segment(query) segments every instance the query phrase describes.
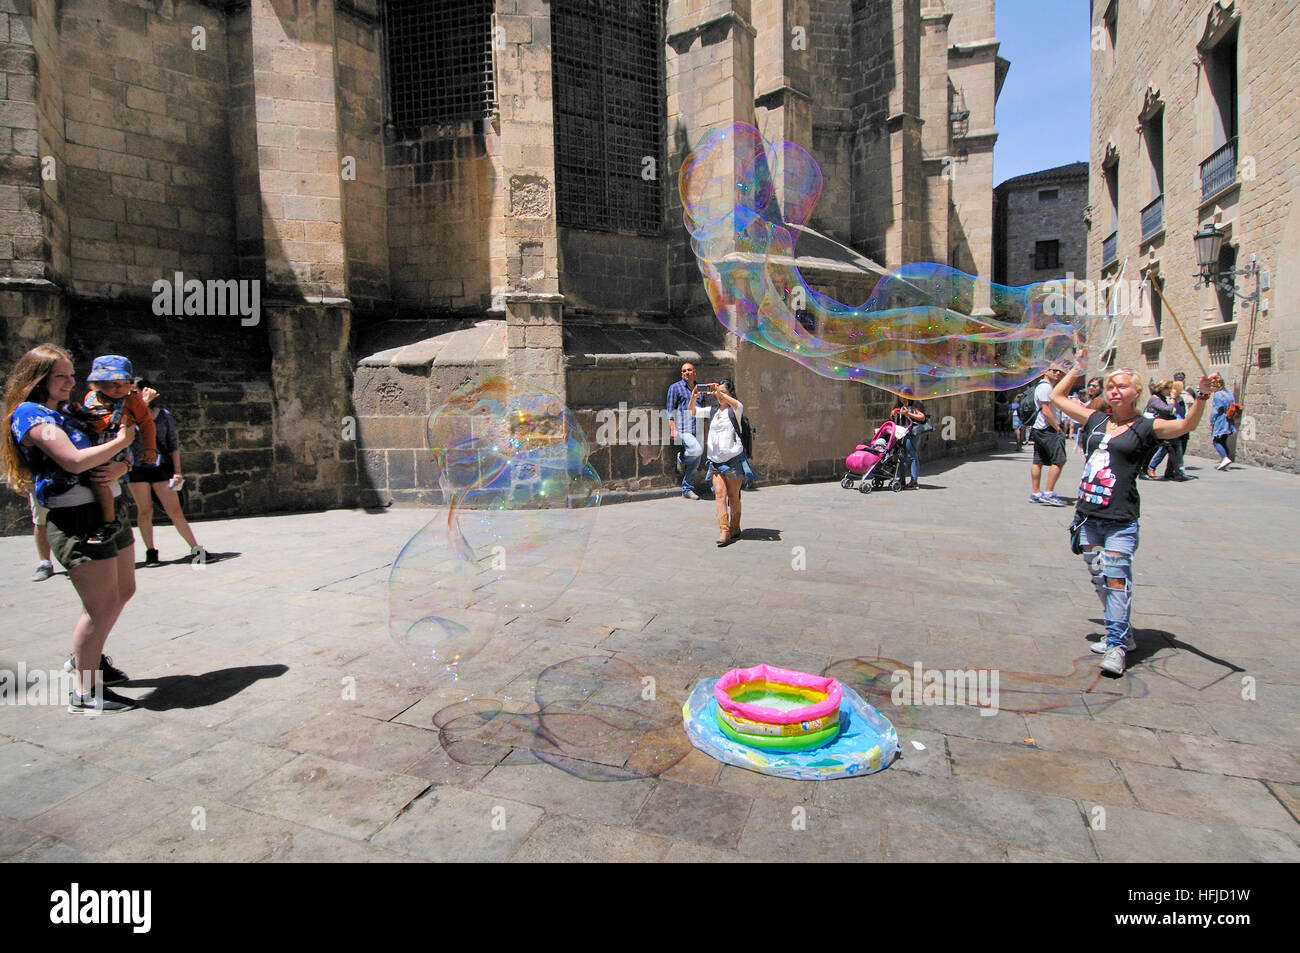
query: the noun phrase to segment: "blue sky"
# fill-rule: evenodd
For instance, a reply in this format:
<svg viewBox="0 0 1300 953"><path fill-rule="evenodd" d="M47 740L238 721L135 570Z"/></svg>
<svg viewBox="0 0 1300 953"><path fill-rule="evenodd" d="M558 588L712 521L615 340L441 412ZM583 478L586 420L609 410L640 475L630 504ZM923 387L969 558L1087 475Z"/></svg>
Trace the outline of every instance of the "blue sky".
<svg viewBox="0 0 1300 953"><path fill-rule="evenodd" d="M1089 159L1090 50L1089 7L1087 0L996 0L996 26L1001 55L1012 63L996 108L996 127L999 134L994 153L994 186L1014 176Z"/></svg>

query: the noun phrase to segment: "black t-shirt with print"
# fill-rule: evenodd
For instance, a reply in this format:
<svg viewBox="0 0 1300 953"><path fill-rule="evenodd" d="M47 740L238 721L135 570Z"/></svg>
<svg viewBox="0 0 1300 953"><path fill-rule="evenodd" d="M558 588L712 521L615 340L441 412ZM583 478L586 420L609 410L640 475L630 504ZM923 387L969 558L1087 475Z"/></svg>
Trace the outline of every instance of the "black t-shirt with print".
<svg viewBox="0 0 1300 953"><path fill-rule="evenodd" d="M1085 422L1082 443L1085 454L1085 466L1079 492L1078 511L1087 516L1128 523L1137 520L1140 514L1140 499L1137 487L1138 467L1145 462L1147 453L1157 443L1152 420L1139 416L1129 428L1111 438L1103 451L1098 449L1106 434L1106 425L1110 418L1105 411L1097 411Z"/></svg>

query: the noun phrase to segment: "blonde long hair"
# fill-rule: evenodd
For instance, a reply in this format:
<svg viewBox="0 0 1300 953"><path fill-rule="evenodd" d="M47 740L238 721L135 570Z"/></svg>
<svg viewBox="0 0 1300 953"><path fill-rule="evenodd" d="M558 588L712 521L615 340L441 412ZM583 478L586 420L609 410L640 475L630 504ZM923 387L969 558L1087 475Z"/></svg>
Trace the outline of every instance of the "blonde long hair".
<svg viewBox="0 0 1300 953"><path fill-rule="evenodd" d="M1144 389L1144 385L1140 376L1134 370L1127 368L1120 368L1111 371L1105 375L1103 382L1103 396L1111 381L1114 377L1123 374L1129 376L1132 385L1136 391L1133 406L1135 411L1140 414L1141 410L1137 410L1137 404L1140 399Z"/></svg>
<svg viewBox="0 0 1300 953"><path fill-rule="evenodd" d="M71 354L63 348L51 343L43 343L25 353L19 360L7 380L4 392L4 433L0 440L0 474L6 483L17 492L24 495L32 491L34 483L33 475L23 459L11 429L13 413L20 404L29 401L42 403L49 398L46 381L59 360L73 361Z"/></svg>

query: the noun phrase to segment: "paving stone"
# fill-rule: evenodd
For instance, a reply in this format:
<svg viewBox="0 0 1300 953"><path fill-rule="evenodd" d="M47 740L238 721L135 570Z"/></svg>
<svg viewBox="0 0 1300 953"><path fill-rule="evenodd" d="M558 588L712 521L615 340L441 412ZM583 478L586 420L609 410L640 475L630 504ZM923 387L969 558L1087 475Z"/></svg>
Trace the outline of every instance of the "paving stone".
<svg viewBox="0 0 1300 953"><path fill-rule="evenodd" d="M215 745L152 775L153 779L178 789L194 793L197 798L226 799L298 756L294 752L232 738L226 738Z"/></svg>
<svg viewBox="0 0 1300 953"><path fill-rule="evenodd" d="M567 815L584 821L616 825L631 825L657 782L649 779L617 781L598 784L566 773L558 768L543 765L497 766L474 789L490 797L509 798L544 808L548 814Z"/></svg>
<svg viewBox="0 0 1300 953"><path fill-rule="evenodd" d="M151 719L137 731L126 734L84 754L86 760L126 773L145 778L220 742L225 736L213 730L191 728L186 725L158 719Z"/></svg>
<svg viewBox="0 0 1300 953"><path fill-rule="evenodd" d="M40 832L11 820L0 818L0 858L4 858L21 851L41 840L43 836Z"/></svg>
<svg viewBox="0 0 1300 953"><path fill-rule="evenodd" d="M513 862L580 863L591 862L644 863L661 861L670 846L666 840L634 832L622 827L614 827L568 816L548 814L511 858Z"/></svg>
<svg viewBox="0 0 1300 953"><path fill-rule="evenodd" d="M1141 807L1147 810L1215 821L1225 819L1242 826L1274 829L1291 833L1300 833L1300 827L1261 781L1146 765L1121 763L1120 768Z"/></svg>
<svg viewBox="0 0 1300 953"><path fill-rule="evenodd" d="M319 710L303 704L289 701L268 701L255 706L220 726L222 732L249 741L269 743L320 714Z"/></svg>
<svg viewBox="0 0 1300 953"><path fill-rule="evenodd" d="M1174 766L1173 758L1162 743L1161 736L1147 728L1116 723L1105 723L1086 715L1043 714L1026 716L1027 733L1041 750L1095 756L1102 756L1169 766Z"/></svg>
<svg viewBox="0 0 1300 953"><path fill-rule="evenodd" d="M811 802L817 785L835 782L800 780L775 777L731 765L724 765L716 783L717 788L753 798L768 798L775 801L787 801L791 804L807 804Z"/></svg>
<svg viewBox="0 0 1300 953"><path fill-rule="evenodd" d="M980 781L1080 799L1113 803L1134 803L1123 781L1111 761L1045 751L1032 746L983 742L951 737L948 741L954 778Z"/></svg>
<svg viewBox="0 0 1300 953"><path fill-rule="evenodd" d="M72 797L29 819L28 824L77 848L89 852L101 851L180 807L189 807L189 800L184 793L163 785L120 775Z"/></svg>
<svg viewBox="0 0 1300 953"><path fill-rule="evenodd" d="M838 813L855 813L1003 844L1062 851L1087 856L1091 851L1081 813L1073 800L971 781L920 776L889 770L859 779L853 784L824 783L818 787L816 802Z"/></svg>
<svg viewBox="0 0 1300 953"><path fill-rule="evenodd" d="M1194 771L1300 784L1300 763L1292 754L1277 747L1250 744L1222 739L1172 733L1162 733L1162 740L1181 767Z"/></svg>
<svg viewBox="0 0 1300 953"><path fill-rule="evenodd" d="M1282 832L1241 826L1222 820L1193 819L1121 806L1106 807L1106 829L1092 832L1101 860L1109 862L1168 863L1214 863L1273 862L1294 863L1300 859L1300 844Z"/></svg>
<svg viewBox="0 0 1300 953"><path fill-rule="evenodd" d="M723 768L722 763L694 748L683 759L661 774L660 777L692 784L707 786L715 784Z"/></svg>
<svg viewBox="0 0 1300 953"><path fill-rule="evenodd" d="M879 822L869 817L839 814L813 805L759 798L755 800L745 823L737 849L740 854L769 860L787 862L858 862L882 860Z"/></svg>
<svg viewBox="0 0 1300 953"><path fill-rule="evenodd" d="M129 863L168 861L179 862L247 863L266 859L276 849L292 842L296 830L302 829L284 820L249 812L214 799L203 799L198 804L179 808L107 849L103 856L106 861ZM202 807L202 813L196 813L194 807Z"/></svg>
<svg viewBox="0 0 1300 953"><path fill-rule="evenodd" d="M432 788L370 840L373 845L428 861L445 862L497 862L507 860L531 834L544 812L536 807L507 799L440 785Z"/></svg>
<svg viewBox="0 0 1300 953"><path fill-rule="evenodd" d="M1300 785L1294 784L1284 784L1276 782L1267 782L1266 785L1283 806L1287 809L1300 824Z"/></svg>
<svg viewBox="0 0 1300 953"><path fill-rule="evenodd" d="M383 772L406 773L408 768L428 755L438 744L437 731L390 723L343 712L327 712L281 736L276 742L278 746L301 752L313 752L337 760Z"/></svg>
<svg viewBox="0 0 1300 953"><path fill-rule="evenodd" d="M636 830L680 840L687 840L716 848L735 847L752 804L752 798L712 788L661 779L650 795L633 825Z"/></svg>
<svg viewBox="0 0 1300 953"><path fill-rule="evenodd" d="M86 863L93 861L94 855L51 836L45 836L32 845L5 859L7 863L28 863L61 864Z"/></svg>
<svg viewBox="0 0 1300 953"><path fill-rule="evenodd" d="M275 847L269 856L263 858L263 862L303 864L326 863L348 864L353 863L409 863L415 861L410 856L376 847L367 843L329 834L310 828L297 827L293 830L287 843Z"/></svg>
<svg viewBox="0 0 1300 953"><path fill-rule="evenodd" d="M232 799L236 805L258 813L269 814L335 834L361 840L388 823L428 786L424 780L370 770L312 754L304 754L266 777L253 788L247 788Z"/></svg>
<svg viewBox="0 0 1300 953"><path fill-rule="evenodd" d="M113 772L24 742L11 742L0 746L0 814L18 820L27 820L57 804L113 777Z"/></svg>
<svg viewBox="0 0 1300 953"><path fill-rule="evenodd" d="M922 828L890 821L881 824L881 859L886 862L903 863L940 863L999 862L1005 859L1007 850L996 842L957 835L947 832Z"/></svg>

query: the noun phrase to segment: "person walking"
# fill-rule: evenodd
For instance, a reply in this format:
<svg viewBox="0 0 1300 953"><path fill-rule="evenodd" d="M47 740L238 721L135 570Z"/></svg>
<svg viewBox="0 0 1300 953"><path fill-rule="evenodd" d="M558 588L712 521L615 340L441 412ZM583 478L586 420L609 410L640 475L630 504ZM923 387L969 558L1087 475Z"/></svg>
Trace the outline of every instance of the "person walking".
<svg viewBox="0 0 1300 953"><path fill-rule="evenodd" d="M716 544L721 548L741 536L741 486L744 479L744 451L738 424L744 412L743 404L734 396L734 382L725 378L718 383L707 385L709 394L716 399L717 405L710 420L707 439L708 475L713 485L719 534Z"/></svg>
<svg viewBox="0 0 1300 953"><path fill-rule="evenodd" d="M1212 441L1216 451L1220 457L1220 463L1216 466L1216 470L1224 471L1230 468L1232 461L1229 452L1228 440L1237 430L1236 424L1229 416L1229 410L1236 400L1232 392L1228 390L1221 375L1216 372L1208 380L1208 386L1212 390L1211 407L1211 415ZM1203 380L1201 393L1205 392L1206 381Z"/></svg>
<svg viewBox="0 0 1300 953"><path fill-rule="evenodd" d="M73 362L67 350L52 344L42 344L22 355L7 380L4 396L5 433L0 439L0 469L6 482L19 493L33 492L37 503L48 508L48 537L52 552L65 568L83 606L73 632L73 654L64 667L74 674L68 710L73 713L115 711L133 707L133 703L103 688L129 679L102 651L123 608L135 592L134 539L121 493L120 480L127 472L126 462L112 459L132 444L136 428L124 423L114 437L97 446L68 411L75 379ZM89 542L102 523L100 506L80 475L88 473L90 482L108 487L114 499L114 518L101 542Z"/></svg>
<svg viewBox="0 0 1300 953"><path fill-rule="evenodd" d="M137 509L137 524L146 546L146 566L160 563L155 543L153 523L153 499L156 495L171 523L190 548L188 559L193 565L207 562L207 553L198 543L182 509L177 489L183 480L177 431L173 419L147 380L140 378L135 382L155 424L159 460L155 466L136 465L130 472L129 488Z"/></svg>
<svg viewBox="0 0 1300 953"><path fill-rule="evenodd" d="M1065 372L1061 364L1052 364L1044 373L1042 381L1035 388L1034 400L1037 411L1030 432L1034 447L1034 458L1031 468L1031 481L1032 489L1030 502L1059 507L1068 505L1054 491L1066 460L1065 439L1052 403L1053 388L1064 378ZM1039 492L1043 466L1049 467L1045 491Z"/></svg>
<svg viewBox="0 0 1300 953"><path fill-rule="evenodd" d="M1082 555L1104 609L1106 637L1092 648L1103 656L1099 667L1110 674L1123 675L1127 652L1136 647L1131 628L1132 560L1138 546L1140 506L1137 476L1152 447L1160 440L1171 440L1195 429L1203 415L1206 401L1199 399L1186 419L1150 419L1137 409L1142 386L1139 376L1129 368L1108 372L1102 387L1111 412L1093 410L1067 396L1071 378L1063 377L1054 387L1050 398L1054 407L1083 425L1083 444L1087 455L1076 508L1076 519L1081 519ZM1078 374L1087 356L1083 349L1072 375Z"/></svg>

